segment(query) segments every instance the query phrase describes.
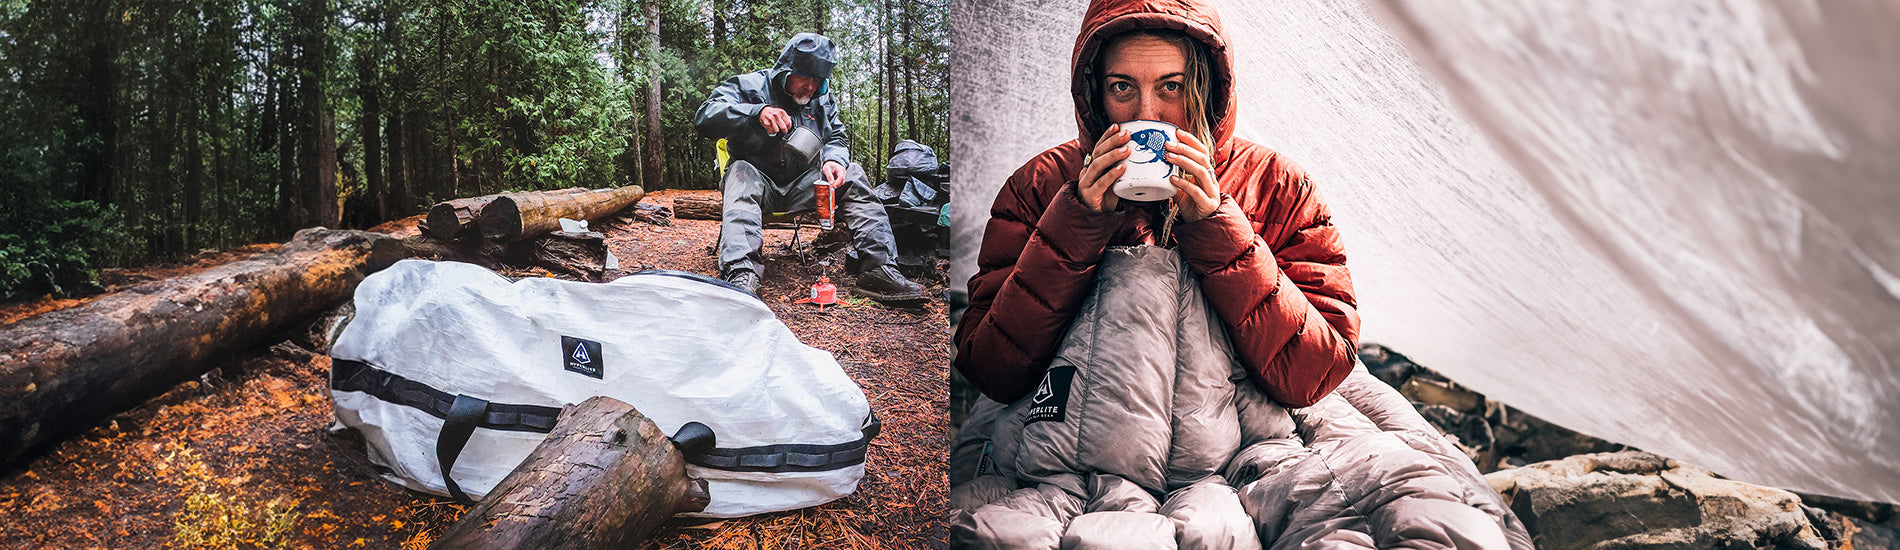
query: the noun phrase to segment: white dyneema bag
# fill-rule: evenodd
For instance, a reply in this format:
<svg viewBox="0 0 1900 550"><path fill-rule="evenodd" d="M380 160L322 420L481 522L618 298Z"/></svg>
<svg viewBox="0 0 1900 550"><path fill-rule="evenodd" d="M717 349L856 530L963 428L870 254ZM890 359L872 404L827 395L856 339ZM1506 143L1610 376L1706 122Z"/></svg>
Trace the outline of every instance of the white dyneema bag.
<svg viewBox="0 0 1900 550"><path fill-rule="evenodd" d="M553 426L561 407L603 395L626 401L677 439L682 427L695 422L710 428L716 441L710 447L681 440L690 476L706 480L712 501L699 516L733 517L813 506L851 494L864 474L865 448L879 428L863 392L828 352L803 345L760 301L720 280L684 272L648 271L603 284L532 278L512 282L484 268L464 263L406 260L366 278L355 291L355 316L336 339L331 384L338 424L361 431L372 459L391 481L422 492L478 500L527 457Z"/></svg>

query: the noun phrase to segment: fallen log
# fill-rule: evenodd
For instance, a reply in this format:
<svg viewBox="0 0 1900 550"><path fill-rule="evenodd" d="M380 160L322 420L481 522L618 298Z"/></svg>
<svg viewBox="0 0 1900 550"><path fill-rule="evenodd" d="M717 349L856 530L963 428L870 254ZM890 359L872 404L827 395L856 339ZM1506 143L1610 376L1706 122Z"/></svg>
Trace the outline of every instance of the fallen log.
<svg viewBox="0 0 1900 550"><path fill-rule="evenodd" d="M455 199L438 203L429 210L426 220L427 232L438 239L444 240L465 239L479 236L478 221L484 207L501 195L494 194L475 197ZM541 194L561 195L586 192L586 188L575 187L565 189L541 192Z"/></svg>
<svg viewBox="0 0 1900 550"><path fill-rule="evenodd" d="M721 220L723 208L722 200L718 197L710 198L690 197L682 196L673 199L672 204L675 217L681 219L714 220Z"/></svg>
<svg viewBox="0 0 1900 550"><path fill-rule="evenodd" d="M675 197L672 204L674 217L680 219L691 219L721 221L723 210L722 199L715 197L711 198L691 197ZM765 214L762 225L763 229L793 229L798 227L800 222L807 227L817 227L817 218L814 212L808 210L794 214Z"/></svg>
<svg viewBox="0 0 1900 550"><path fill-rule="evenodd" d="M425 228L429 235L444 241L462 238L478 236L477 223L481 210L498 195L485 196L457 199L438 203L431 208L427 215Z"/></svg>
<svg viewBox="0 0 1900 550"><path fill-rule="evenodd" d="M538 266L554 273L567 275L575 279L592 282L600 282L604 276L606 258L608 253L604 234L597 232L573 233L555 232L532 239L508 244L504 250L503 257L507 264L519 266L524 265Z"/></svg>
<svg viewBox="0 0 1900 550"><path fill-rule="evenodd" d="M592 220L617 212L639 201L645 194L640 186L625 187L559 194L537 193L509 193L498 196L484 206L481 212L479 224L481 234L485 238L502 242L511 242L547 233L559 229L559 219Z"/></svg>
<svg viewBox="0 0 1900 550"><path fill-rule="evenodd" d="M84 430L106 416L130 408L216 366L237 351L252 348L267 337L289 329L349 297L364 276L394 263L403 253L398 241L381 234L313 228L300 231L286 244L273 251L180 277L144 283L69 309L46 313L0 328L0 467L10 465L62 436Z"/></svg>
<svg viewBox="0 0 1900 550"><path fill-rule="evenodd" d="M607 248L604 234L597 232L575 233L553 232L538 237L502 245L484 241L444 241L421 235L403 239L402 244L407 257L440 261L453 261L475 264L494 271L501 271L510 267L519 268L537 266L571 279L595 282L601 281L606 271Z"/></svg>
<svg viewBox="0 0 1900 550"><path fill-rule="evenodd" d="M672 226L673 213L672 209L666 206L643 204L634 204L635 208L628 219L629 223L633 220L641 221L658 226Z"/></svg>
<svg viewBox="0 0 1900 550"><path fill-rule="evenodd" d="M529 456L429 547L434 549L507 548L605 549L638 547L662 522L676 513L702 511L710 500L705 481L687 477L683 454L652 421L626 403L603 395L564 409L551 433Z"/></svg>

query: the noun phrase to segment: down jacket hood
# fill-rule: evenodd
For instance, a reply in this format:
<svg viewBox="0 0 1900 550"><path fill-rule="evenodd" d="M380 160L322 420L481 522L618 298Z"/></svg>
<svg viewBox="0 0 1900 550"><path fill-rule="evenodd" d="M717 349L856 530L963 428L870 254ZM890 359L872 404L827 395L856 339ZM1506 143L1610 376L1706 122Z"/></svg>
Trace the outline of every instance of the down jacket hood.
<svg viewBox="0 0 1900 550"><path fill-rule="evenodd" d="M1224 37L1223 28L1214 7L1203 0L1094 0L1088 7L1074 50L1072 61L1072 88L1082 144L1094 144L1109 124L1104 113L1095 112L1090 91L1091 65L1101 46L1117 35L1140 29L1166 29L1180 31L1203 44L1210 55L1212 82L1207 111L1213 114L1212 133L1217 151L1216 164L1224 162L1231 153L1235 106L1233 100L1233 56Z"/></svg>

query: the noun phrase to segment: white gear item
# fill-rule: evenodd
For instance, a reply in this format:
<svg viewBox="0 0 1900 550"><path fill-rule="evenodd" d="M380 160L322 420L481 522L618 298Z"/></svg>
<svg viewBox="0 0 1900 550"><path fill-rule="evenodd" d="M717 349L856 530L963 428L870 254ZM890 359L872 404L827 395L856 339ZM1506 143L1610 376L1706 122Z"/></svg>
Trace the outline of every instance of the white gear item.
<svg viewBox="0 0 1900 550"><path fill-rule="evenodd" d="M864 474L864 449L879 428L864 393L828 352L804 345L757 299L717 279L681 272L647 271L602 284L529 277L514 283L482 267L461 263L406 260L365 279L355 291L355 315L335 341L331 386L339 426L361 430L372 460L392 482L423 492L476 500L485 495L544 439L561 407L602 395L626 401L671 435L693 421L712 429L713 449L686 450L688 476L707 480L712 502L698 517L734 517L813 506L851 494ZM443 479L443 463L454 475Z"/></svg>

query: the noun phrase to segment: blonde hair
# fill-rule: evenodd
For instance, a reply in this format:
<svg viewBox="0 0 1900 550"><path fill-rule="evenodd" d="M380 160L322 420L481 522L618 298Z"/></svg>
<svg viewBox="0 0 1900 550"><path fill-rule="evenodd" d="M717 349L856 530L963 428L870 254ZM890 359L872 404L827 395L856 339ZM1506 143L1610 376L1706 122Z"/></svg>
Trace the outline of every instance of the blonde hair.
<svg viewBox="0 0 1900 550"><path fill-rule="evenodd" d="M1108 51L1129 38L1144 36L1156 38L1180 47L1187 59L1183 75L1187 118L1184 129L1195 136L1205 147L1210 159L1215 153L1216 145L1213 141L1214 113L1209 112L1208 104L1212 95L1213 76L1210 56L1205 45L1183 32L1165 29L1137 29L1108 38L1096 51L1094 57L1084 68L1087 83L1087 102L1092 108L1088 116L1095 128L1106 128L1110 123L1106 118L1106 110L1102 103L1104 85L1103 76Z"/></svg>

